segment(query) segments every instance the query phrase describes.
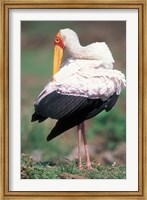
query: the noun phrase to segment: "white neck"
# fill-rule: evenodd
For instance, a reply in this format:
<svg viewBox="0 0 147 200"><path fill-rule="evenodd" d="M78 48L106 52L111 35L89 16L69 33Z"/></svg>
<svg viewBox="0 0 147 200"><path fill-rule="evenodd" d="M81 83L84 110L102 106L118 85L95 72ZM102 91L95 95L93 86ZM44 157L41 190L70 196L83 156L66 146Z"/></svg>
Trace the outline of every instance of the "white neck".
<svg viewBox="0 0 147 200"><path fill-rule="evenodd" d="M66 45L67 50L69 53L73 58L84 59L84 47L80 45L80 43L78 39L76 40L77 39L73 39L75 40L67 44L67 47Z"/></svg>
<svg viewBox="0 0 147 200"><path fill-rule="evenodd" d="M103 42L99 42L88 45L84 47L80 45L79 40L74 40L73 44L69 43L68 42L67 49L69 53L73 58L87 60L94 60L103 61L105 63L113 63L114 61L114 60L110 51L107 45Z"/></svg>
<svg viewBox="0 0 147 200"><path fill-rule="evenodd" d="M61 29L60 32L64 42L64 44L69 53L73 58L78 59L95 60L101 60L105 63L110 63L114 62L112 55L107 45L103 42L99 42L93 43L84 47L80 44L77 34L73 31L69 29Z"/></svg>

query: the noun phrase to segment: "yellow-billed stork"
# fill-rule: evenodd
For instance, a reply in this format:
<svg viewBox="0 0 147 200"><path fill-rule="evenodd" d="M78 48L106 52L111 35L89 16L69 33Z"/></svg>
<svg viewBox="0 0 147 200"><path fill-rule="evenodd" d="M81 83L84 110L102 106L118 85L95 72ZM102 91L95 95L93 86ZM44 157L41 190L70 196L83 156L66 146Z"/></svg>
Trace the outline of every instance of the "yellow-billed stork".
<svg viewBox="0 0 147 200"><path fill-rule="evenodd" d="M113 69L114 60L110 51L106 43L102 42L98 42L85 46L81 46L77 34L72 30L67 28L59 31L56 36L54 41L55 47L54 52L54 56L53 77L43 90L39 95L34 103L35 111L32 117L32 121L36 121L41 122L49 118L57 119L58 120L55 126L47 137L47 141L51 140L62 133L75 126L77 126L78 132L78 147L79 169L83 169L81 155L81 136L83 136L87 165L87 169L92 169L88 149L85 132L84 121L95 116L104 110L107 112L111 110L114 106L122 89L125 87L126 83L124 75L119 71ZM64 48L66 48L71 57L68 59L61 65Z"/></svg>

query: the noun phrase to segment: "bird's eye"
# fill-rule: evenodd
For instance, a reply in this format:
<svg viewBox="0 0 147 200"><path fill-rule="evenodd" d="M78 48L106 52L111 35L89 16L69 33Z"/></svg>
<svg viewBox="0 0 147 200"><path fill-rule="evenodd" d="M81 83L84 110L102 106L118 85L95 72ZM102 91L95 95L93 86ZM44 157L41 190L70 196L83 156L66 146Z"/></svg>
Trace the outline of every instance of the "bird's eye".
<svg viewBox="0 0 147 200"><path fill-rule="evenodd" d="M59 38L55 38L55 42L57 43L61 40Z"/></svg>

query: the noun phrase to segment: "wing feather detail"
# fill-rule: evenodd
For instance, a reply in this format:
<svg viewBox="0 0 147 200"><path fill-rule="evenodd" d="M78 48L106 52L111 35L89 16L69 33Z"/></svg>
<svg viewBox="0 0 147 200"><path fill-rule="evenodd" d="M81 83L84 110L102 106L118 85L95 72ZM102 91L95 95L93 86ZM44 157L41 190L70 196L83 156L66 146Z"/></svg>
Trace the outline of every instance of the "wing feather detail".
<svg viewBox="0 0 147 200"><path fill-rule="evenodd" d="M100 99L85 99L81 105L76 109L72 112L71 111L70 115L64 116L64 117L59 119L55 126L50 133L47 138L47 141L49 141L56 137L62 133L75 126L81 123L86 120L91 118L98 114L104 110L108 111L112 109L114 106L118 98L118 95L114 94L108 100L104 101L103 101Z"/></svg>
<svg viewBox="0 0 147 200"><path fill-rule="evenodd" d="M85 100L86 102L87 98L72 96L65 95L59 94L55 91L56 92L53 92L44 97L38 104L35 104L35 111L36 115L41 116L45 118L49 118L48 117L55 119L59 119L69 115L76 110L80 108L80 106L83 106ZM37 119L32 120L35 121L39 119Z"/></svg>
<svg viewBox="0 0 147 200"><path fill-rule="evenodd" d="M92 99L96 99L101 98L102 100L106 100L115 93L119 95L122 89L126 86L126 82L124 74L117 70L108 69L100 68L99 69L95 68L81 67L81 68L74 72L74 74L70 74L70 76L66 77L66 79L62 78L61 80L60 75L60 73L56 75L56 82L54 83L57 89L56 90L58 93L66 95L79 96L86 97Z"/></svg>

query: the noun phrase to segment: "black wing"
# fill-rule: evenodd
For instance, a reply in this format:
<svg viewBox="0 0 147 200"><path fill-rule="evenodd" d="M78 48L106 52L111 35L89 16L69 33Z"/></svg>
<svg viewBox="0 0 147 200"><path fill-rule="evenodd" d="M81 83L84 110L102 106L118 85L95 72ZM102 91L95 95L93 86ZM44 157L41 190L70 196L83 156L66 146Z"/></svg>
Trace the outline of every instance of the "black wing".
<svg viewBox="0 0 147 200"><path fill-rule="evenodd" d="M110 98L105 101L103 101L100 99L91 99L84 97L77 96L63 95L56 92L53 92L41 100L38 105L35 105L35 112L32 116L32 121L36 121L37 119L40 123L49 117L50 117L54 119L58 119L58 121L47 138L48 142L54 138L69 129L83 122L84 120L89 119L98 114L102 111L104 110L108 111L112 109L116 102L119 96L114 93Z"/></svg>
<svg viewBox="0 0 147 200"><path fill-rule="evenodd" d="M61 119L61 118L69 116L69 115L82 106L83 106L85 101L87 101L87 98L85 97L74 96L58 94L56 91L49 94L45 97L36 105L35 106L35 112L32 116L32 122L37 120L40 122L48 118L49 117L55 119Z"/></svg>
<svg viewBox="0 0 147 200"><path fill-rule="evenodd" d="M82 105L70 115L66 117L59 119L55 126L50 133L47 138L47 141L49 141L56 137L62 133L77 125L81 123L87 119L89 119L98 114L102 111L104 110L108 111L112 109L114 106L118 98L118 95L114 94L108 100L104 101L103 101L100 99L86 99Z"/></svg>
<svg viewBox="0 0 147 200"><path fill-rule="evenodd" d="M58 121L55 126L52 130L50 134L48 135L47 140L49 141L51 140L65 131L79 124L84 121L84 120L89 119L100 113L101 111L106 110L107 112L112 109L116 102L119 96L114 93L110 98L105 101L103 101L100 99L91 99L84 97L65 95L60 94L56 92L52 92L54 93L49 94L40 101L39 104L35 105L35 112L32 116L32 121L36 121L41 122L45 120L49 117L53 118L54 119L58 119Z"/></svg>

